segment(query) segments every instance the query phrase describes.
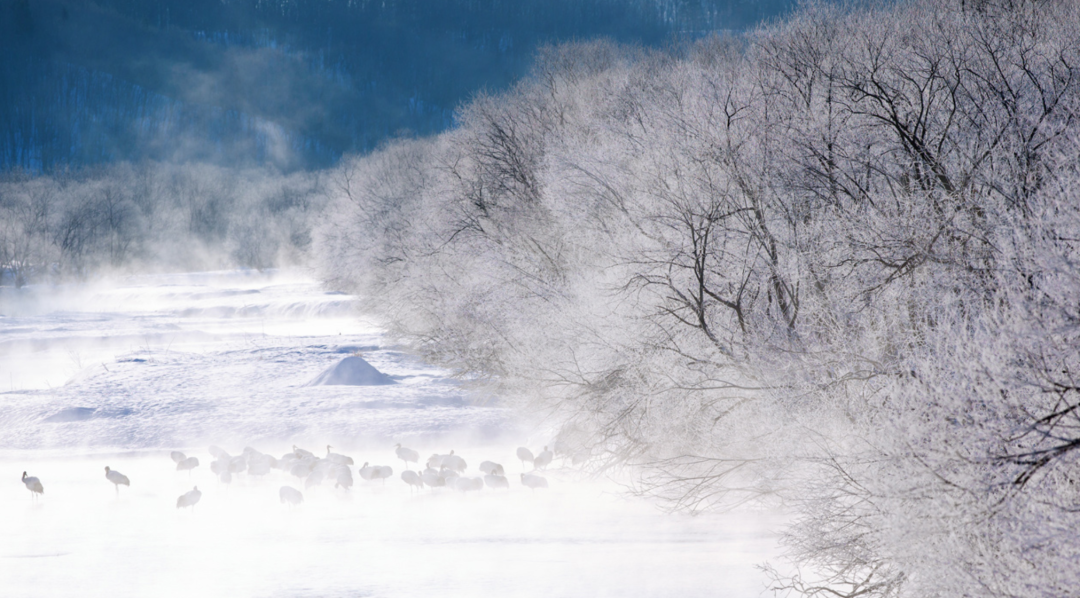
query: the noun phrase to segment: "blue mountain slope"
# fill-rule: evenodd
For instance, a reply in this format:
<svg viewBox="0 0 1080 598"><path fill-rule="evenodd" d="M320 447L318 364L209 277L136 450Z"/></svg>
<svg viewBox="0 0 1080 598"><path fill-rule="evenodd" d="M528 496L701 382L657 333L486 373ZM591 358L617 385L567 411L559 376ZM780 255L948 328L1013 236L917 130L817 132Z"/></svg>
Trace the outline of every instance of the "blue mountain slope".
<svg viewBox="0 0 1080 598"><path fill-rule="evenodd" d="M791 0L518 0L503 2L469 0L358 2L308 1L73 0L0 0L0 155L0 168L22 167L34 171L57 167L138 159L270 164L287 169L329 165L344 153L370 150L392 135L434 133L452 125L454 109L480 89L501 90L526 73L538 45L604 36L627 44L662 45L680 37L696 37L718 29L739 30L790 7Z"/></svg>

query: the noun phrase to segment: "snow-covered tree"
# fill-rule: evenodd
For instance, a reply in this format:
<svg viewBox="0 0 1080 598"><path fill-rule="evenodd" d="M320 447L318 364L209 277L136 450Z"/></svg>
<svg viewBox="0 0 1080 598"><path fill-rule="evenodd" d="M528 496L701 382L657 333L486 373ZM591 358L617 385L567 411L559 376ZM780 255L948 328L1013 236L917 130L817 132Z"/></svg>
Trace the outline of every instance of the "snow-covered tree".
<svg viewBox="0 0 1080 598"><path fill-rule="evenodd" d="M533 75L506 94L480 97L462 109L457 129L431 139L402 141L339 168L332 207L316 238L325 275L366 297L369 309L426 356L492 386L562 430L558 450L597 471L626 466L636 473L636 488L679 510L717 509L746 500L779 500L795 515L785 537L791 562L771 569L777 591L819 596L1060 596L1076 585L1075 448L1080 447L1077 347L1078 147L1080 140L1080 13L1070 2L915 2L858 8L811 5L789 18L736 38L716 37L685 48L656 53L595 42L546 49Z"/></svg>

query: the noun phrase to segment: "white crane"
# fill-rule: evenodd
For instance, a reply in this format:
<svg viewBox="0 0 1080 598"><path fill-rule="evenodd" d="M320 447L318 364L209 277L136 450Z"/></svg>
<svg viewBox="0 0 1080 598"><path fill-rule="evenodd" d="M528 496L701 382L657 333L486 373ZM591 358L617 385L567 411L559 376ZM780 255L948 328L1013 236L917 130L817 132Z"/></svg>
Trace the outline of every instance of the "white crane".
<svg viewBox="0 0 1080 598"><path fill-rule="evenodd" d="M538 488L548 488L548 484L547 479L539 475L522 473L521 478L522 484L531 489L534 490Z"/></svg>
<svg viewBox="0 0 1080 598"><path fill-rule="evenodd" d="M455 455L452 449L449 454L443 456L442 467L455 471L459 474L463 473L467 466L465 460L459 456Z"/></svg>
<svg viewBox="0 0 1080 598"><path fill-rule="evenodd" d="M341 454L331 453L331 446L327 444L327 454L325 458L332 463L344 465L353 465L354 461L352 458Z"/></svg>
<svg viewBox="0 0 1080 598"><path fill-rule="evenodd" d="M193 512L194 506L200 501L202 493L198 489L196 485L192 490L178 497L176 508L191 507Z"/></svg>
<svg viewBox="0 0 1080 598"><path fill-rule="evenodd" d="M230 458L228 465L228 470L232 473L237 474L244 473L248 467L247 457L243 455Z"/></svg>
<svg viewBox="0 0 1080 598"><path fill-rule="evenodd" d="M28 477L25 470L22 475L22 481L26 487L32 494L32 498L36 499L36 495L43 494L43 485L37 477Z"/></svg>
<svg viewBox="0 0 1080 598"><path fill-rule="evenodd" d="M457 478L461 476L457 471L443 467L438 474L444 481L448 487L453 487L454 481Z"/></svg>
<svg viewBox="0 0 1080 598"><path fill-rule="evenodd" d="M325 477L325 470L322 468L315 468L307 477L305 481L305 490L309 489L312 487L321 485Z"/></svg>
<svg viewBox="0 0 1080 598"><path fill-rule="evenodd" d="M426 463L427 468L433 469L437 470L442 467L443 463L444 456L442 455L434 454L430 457L429 457Z"/></svg>
<svg viewBox="0 0 1080 598"><path fill-rule="evenodd" d="M396 456L400 459L406 462L407 470L409 462L418 463L420 457L418 452L412 449L407 448L398 443L396 446Z"/></svg>
<svg viewBox="0 0 1080 598"><path fill-rule="evenodd" d="M183 461L187 458L183 452L177 451L172 451L170 454L170 458L176 463L178 464Z"/></svg>
<svg viewBox="0 0 1080 598"><path fill-rule="evenodd" d="M421 475L421 479L425 485L433 489L436 487L445 486L446 484L445 480L436 470L428 468Z"/></svg>
<svg viewBox="0 0 1080 598"><path fill-rule="evenodd" d="M401 478L410 488L410 493L412 493L414 486L422 491L424 484L419 473L408 470L401 473Z"/></svg>
<svg viewBox="0 0 1080 598"><path fill-rule="evenodd" d="M493 474L501 476L505 476L505 473L502 465L500 464L489 461L485 461L480 464L479 469L483 474Z"/></svg>
<svg viewBox="0 0 1080 598"><path fill-rule="evenodd" d="M546 445L543 451L538 455L535 458L533 462L534 466L534 469L544 469L550 464L553 458L553 454Z"/></svg>
<svg viewBox="0 0 1080 598"><path fill-rule="evenodd" d="M481 478L475 477L455 477L453 484L454 489L466 493L470 491L482 490L484 486L484 482Z"/></svg>
<svg viewBox="0 0 1080 598"><path fill-rule="evenodd" d="M118 496L118 488L121 484L130 487L130 482L128 477L117 471L111 470L109 466L105 466L106 477L109 482L113 483Z"/></svg>
<svg viewBox="0 0 1080 598"><path fill-rule="evenodd" d="M298 457L302 459L307 458L313 458L315 457L313 453L304 449L299 448L295 445L293 445L293 453Z"/></svg>
<svg viewBox="0 0 1080 598"><path fill-rule="evenodd" d="M392 467L386 466L371 466L366 461L359 471L360 476L365 480L369 481L379 479L385 484L385 479L391 477L393 473Z"/></svg>
<svg viewBox="0 0 1080 598"><path fill-rule="evenodd" d="M300 478L305 478L314 470L317 465L319 460L313 457L293 460L289 471L294 476Z"/></svg>
<svg viewBox="0 0 1080 598"><path fill-rule="evenodd" d="M249 456L248 465L248 473L253 476L262 476L268 474L270 470L276 463L272 456L260 453Z"/></svg>
<svg viewBox="0 0 1080 598"><path fill-rule="evenodd" d="M276 461L276 467L281 470L286 471L291 471L292 467L299 459L292 451L283 455L281 458Z"/></svg>
<svg viewBox="0 0 1080 598"><path fill-rule="evenodd" d="M359 468L358 472L362 479L369 481L374 479L375 473L378 466L370 466L368 462L366 462Z"/></svg>
<svg viewBox="0 0 1080 598"><path fill-rule="evenodd" d="M336 479L335 488L341 487L349 490L353 485L353 479L350 468L345 465L335 465L334 469L336 473L335 477Z"/></svg>
<svg viewBox="0 0 1080 598"><path fill-rule="evenodd" d="M288 503L293 506L297 506L303 503L303 494L298 490L289 486L282 486L279 491L279 499L282 504Z"/></svg>
<svg viewBox="0 0 1080 598"><path fill-rule="evenodd" d="M519 447L516 452L517 457L522 461L522 467L524 470L524 461L534 462L534 457L532 453L528 448L524 447Z"/></svg>
<svg viewBox="0 0 1080 598"><path fill-rule="evenodd" d="M508 480L505 476L491 473L484 476L484 480L488 487L492 489L504 488L508 490L510 486Z"/></svg>
<svg viewBox="0 0 1080 598"><path fill-rule="evenodd" d="M199 461L197 457L191 456L193 457L188 457L178 462L176 467L177 471L188 470L190 476L190 471L199 465Z"/></svg>

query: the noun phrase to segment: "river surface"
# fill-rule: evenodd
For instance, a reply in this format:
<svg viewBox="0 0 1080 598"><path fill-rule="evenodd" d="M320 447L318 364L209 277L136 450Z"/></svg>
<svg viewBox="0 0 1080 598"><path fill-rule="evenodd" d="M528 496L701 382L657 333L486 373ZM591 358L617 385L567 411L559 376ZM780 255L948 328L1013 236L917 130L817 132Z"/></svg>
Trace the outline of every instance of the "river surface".
<svg viewBox="0 0 1080 598"><path fill-rule="evenodd" d="M532 468L514 457L517 445L539 451L552 440L544 431L525 425L490 397L480 401L447 372L422 362L389 342L381 329L358 312L354 297L327 291L304 272L217 272L129 277L106 283L0 289L0 479L0 596L250 596L254 597L439 596L595 596L752 597L762 595L766 582L755 566L775 557L779 515L759 509L693 517L661 513L650 503L628 496L617 479L587 479L558 459L541 473L550 487L533 491L520 484L520 474ZM331 481L305 488L305 480L276 469L261 477L238 473L229 484L210 471L210 444L238 456L246 446L280 458L296 445L323 456L327 446L354 459L352 488L335 487ZM463 493L444 488L413 491L398 477L405 464L394 456L396 442L417 449L424 458L453 451L466 459L468 477L484 459L504 465L511 488ZM358 357L387 376L388 385L312 385L312 381L349 357ZM357 469L365 462L393 467L393 476L383 482L362 480ZM177 471L169 453L178 449L202 462L191 472ZM278 501L282 485L303 490L305 502L296 508ZM197 485L203 496L194 509L176 509L177 498ZM45 494L34 497L20 481L23 470L41 479ZM105 479L105 465L130 477L130 486L115 487Z"/></svg>

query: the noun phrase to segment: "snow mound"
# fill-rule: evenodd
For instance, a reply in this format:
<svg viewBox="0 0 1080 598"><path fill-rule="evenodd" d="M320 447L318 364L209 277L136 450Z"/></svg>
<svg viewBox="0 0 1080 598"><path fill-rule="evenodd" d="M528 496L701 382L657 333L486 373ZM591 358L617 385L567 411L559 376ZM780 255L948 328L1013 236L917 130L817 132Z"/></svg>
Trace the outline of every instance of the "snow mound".
<svg viewBox="0 0 1080 598"><path fill-rule="evenodd" d="M341 385L364 386L384 385L396 383L389 376L379 371L363 359L357 356L350 356L345 358L325 371L306 385L308 386Z"/></svg>

